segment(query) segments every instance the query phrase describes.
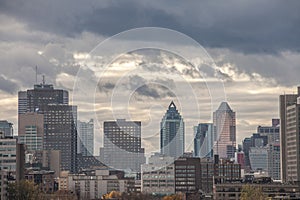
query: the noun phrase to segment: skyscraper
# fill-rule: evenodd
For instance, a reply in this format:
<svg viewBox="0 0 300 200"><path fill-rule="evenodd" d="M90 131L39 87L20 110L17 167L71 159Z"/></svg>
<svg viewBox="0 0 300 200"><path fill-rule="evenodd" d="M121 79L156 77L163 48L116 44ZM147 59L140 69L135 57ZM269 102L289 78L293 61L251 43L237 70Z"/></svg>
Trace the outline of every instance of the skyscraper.
<svg viewBox="0 0 300 200"><path fill-rule="evenodd" d="M298 131L299 126L299 121L296 116L298 112L297 111L297 99L300 95L300 87L298 87L298 94L285 94L279 96L279 102L280 110L279 108L280 116L280 148L281 154L280 152L281 160L281 180L285 182L292 180L291 173L290 169L290 176L288 173L288 168L294 168L299 170L300 164L299 158L297 162L296 160L296 165L292 166L290 165L292 161L290 160L292 155L299 157L299 153L297 155L297 151L299 152L299 130ZM288 123L287 116L289 116L290 120L293 120L294 125L291 123ZM288 128L291 129L288 134ZM298 140L292 140L296 138ZM290 108L288 112L288 107ZM293 128L292 126L297 126ZM297 134L296 130L298 130Z"/></svg>
<svg viewBox="0 0 300 200"><path fill-rule="evenodd" d="M220 158L234 158L236 146L236 117L235 113L230 107L227 102L222 102L217 110L213 113L214 135L214 154L218 154Z"/></svg>
<svg viewBox="0 0 300 200"><path fill-rule="evenodd" d="M204 158L202 157L212 158L213 156L213 124L209 123L201 123L194 127L195 138L194 136L194 156L197 157Z"/></svg>
<svg viewBox="0 0 300 200"><path fill-rule="evenodd" d="M42 138L42 148L45 150L59 150L61 154L61 170L68 170L72 172L76 172L77 136L76 124L77 122L77 107L75 106L68 105L68 91L58 89L54 89L53 85L47 84L43 80L43 83L34 85L34 88L26 91L19 91L18 104L19 121L23 123L18 125L20 129L19 133L21 137L25 137L27 131L27 136L32 135L36 135L36 139L39 140L40 134L43 133ZM33 119L30 120L29 113L33 115ZM41 126L45 129L43 131L39 130ZM39 117L39 120L35 121L35 117ZM43 117L43 124L39 123ZM28 142L21 141L25 144Z"/></svg>
<svg viewBox="0 0 300 200"><path fill-rule="evenodd" d="M92 118L89 122L83 122L78 120L77 126L78 136L78 153L81 153L83 157L84 156L92 156L94 153L94 123Z"/></svg>
<svg viewBox="0 0 300 200"><path fill-rule="evenodd" d="M162 119L160 126L160 144L161 154L177 158L183 155L185 147L185 142L184 138L185 136L184 132L185 130L184 123L183 119L180 114L176 108L176 106L173 101L172 101L169 106L167 111Z"/></svg>
<svg viewBox="0 0 300 200"><path fill-rule="evenodd" d="M141 121L127 121L124 119L117 119L117 121L104 121L104 143L103 148L100 148L100 156L101 162L110 167L117 169L126 170L130 170L134 172L141 172L141 164L145 163L144 148L141 147Z"/></svg>

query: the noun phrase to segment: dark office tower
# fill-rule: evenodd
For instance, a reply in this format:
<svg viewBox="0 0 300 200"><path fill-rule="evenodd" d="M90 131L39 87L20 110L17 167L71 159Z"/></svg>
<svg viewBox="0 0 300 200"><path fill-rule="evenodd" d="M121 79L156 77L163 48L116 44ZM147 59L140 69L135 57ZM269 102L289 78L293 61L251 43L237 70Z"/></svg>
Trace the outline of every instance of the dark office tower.
<svg viewBox="0 0 300 200"><path fill-rule="evenodd" d="M298 150L291 148L291 146L289 146L289 143L295 143L296 141L298 148L299 146L299 134L297 141L290 140L293 136L294 138L293 133L287 133L288 128L287 125L287 115L288 117L287 107L292 106L296 106L297 108L297 99L300 95L300 87L298 87L298 94L288 94L280 95L279 100L279 104L280 108L279 113L280 111L280 146L281 154L280 152L281 160L281 178L283 182L291 181L291 177L289 177L288 172L288 167L289 169L288 163L290 162L288 158L289 153L296 151ZM290 111L293 116L297 113L292 114L292 110L290 110ZM298 170L299 168L299 159L298 160ZM299 158L299 153L298 153L297 157ZM294 169L297 166L293 166ZM299 148L298 151L299 152Z"/></svg>
<svg viewBox="0 0 300 200"><path fill-rule="evenodd" d="M63 105L56 104L58 105L51 105L45 106L44 113L44 128L45 126L44 135L44 140L43 142L44 150L60 150L61 154L61 170L67 170L72 172L76 172L77 162L76 158L77 150L77 133L76 129L77 115L77 106Z"/></svg>
<svg viewBox="0 0 300 200"><path fill-rule="evenodd" d="M204 158L204 157L208 158L212 158L213 156L213 149L212 151L213 145L213 124L209 123L201 123L194 127L195 138L194 136L194 156L197 157Z"/></svg>
<svg viewBox="0 0 300 200"><path fill-rule="evenodd" d="M20 91L18 94L18 109L19 109L18 113L21 114L27 112L37 112L42 113L44 109L44 107L48 105L49 104L62 104L67 105L68 103L68 91L63 90L59 89L54 89L53 85L49 84L41 83L43 84L38 84L34 85L34 89L32 89L25 91Z"/></svg>
<svg viewBox="0 0 300 200"><path fill-rule="evenodd" d="M141 164L144 164L146 160L144 154L144 148L141 147L141 121L127 121L124 119L117 119L117 121L104 121L104 147L100 149L100 154L101 162L110 167L117 169L126 170L130 170L134 172L141 172Z"/></svg>
<svg viewBox="0 0 300 200"><path fill-rule="evenodd" d="M160 136L160 144L161 154L162 154L176 158L180 157L184 153L185 145L184 137L185 137L184 131L185 129L183 119L177 109L173 101L172 101L167 110L162 120L160 125L161 129Z"/></svg>
<svg viewBox="0 0 300 200"><path fill-rule="evenodd" d="M235 113L230 107L227 102L222 102L218 109L213 113L214 135L214 154L218 154L220 158L234 158L235 154L236 144L236 117Z"/></svg>
<svg viewBox="0 0 300 200"><path fill-rule="evenodd" d="M189 193L193 193L197 192L200 188L201 175L201 171L200 158L191 158L181 157L174 161L175 169L175 192Z"/></svg>

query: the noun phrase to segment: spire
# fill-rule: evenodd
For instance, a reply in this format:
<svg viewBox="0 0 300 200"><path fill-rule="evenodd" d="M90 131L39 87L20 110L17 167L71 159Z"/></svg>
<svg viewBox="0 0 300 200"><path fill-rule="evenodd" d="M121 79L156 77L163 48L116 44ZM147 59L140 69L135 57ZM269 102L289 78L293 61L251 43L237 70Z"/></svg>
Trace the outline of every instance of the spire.
<svg viewBox="0 0 300 200"><path fill-rule="evenodd" d="M219 107L218 110L227 111L232 111L232 110L227 102L222 102Z"/></svg>
<svg viewBox="0 0 300 200"><path fill-rule="evenodd" d="M169 109L174 108L176 109L176 106L172 100L169 106Z"/></svg>

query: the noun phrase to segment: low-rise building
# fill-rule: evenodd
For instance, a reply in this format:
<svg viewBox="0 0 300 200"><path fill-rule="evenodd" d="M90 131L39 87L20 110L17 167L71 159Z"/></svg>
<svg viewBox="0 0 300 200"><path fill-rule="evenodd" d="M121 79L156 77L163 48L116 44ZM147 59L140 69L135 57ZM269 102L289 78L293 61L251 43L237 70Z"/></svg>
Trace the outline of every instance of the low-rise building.
<svg viewBox="0 0 300 200"><path fill-rule="evenodd" d="M131 178L125 178L123 171L112 170L107 168L102 168L104 169L100 169L82 172L81 174L68 174L68 190L75 193L79 199L94 199L101 198L103 195L112 191L125 192L130 192L134 190L135 181Z"/></svg>

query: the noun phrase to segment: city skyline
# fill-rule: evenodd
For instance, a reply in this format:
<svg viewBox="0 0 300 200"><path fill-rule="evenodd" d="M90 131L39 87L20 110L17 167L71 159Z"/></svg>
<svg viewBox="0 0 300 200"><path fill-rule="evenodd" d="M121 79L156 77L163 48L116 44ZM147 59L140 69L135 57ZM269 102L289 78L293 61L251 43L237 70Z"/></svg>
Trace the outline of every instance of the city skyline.
<svg viewBox="0 0 300 200"><path fill-rule="evenodd" d="M216 63L217 68L223 76L226 99L237 113L237 144L253 133L258 125L267 125L270 119L279 117L278 94L292 93L299 83L297 75L300 69L298 65L300 61L299 44L299 29L298 22L300 17L298 11L299 1L292 1L288 3L268 1L262 2L257 0L250 3L232 1L228 3L194 2L187 4L183 2L148 2L144 4L135 0L129 1L135 6L129 6L125 2L90 3L76 5L66 0L63 6L57 2L52 2L46 5L38 1L31 2L15 4L5 0L1 6L0 21L1 25L0 58L2 65L0 69L0 85L1 111L0 119L8 120L14 124L15 135L17 131L17 92L30 88L36 83L36 65L38 73L37 83L42 82L41 74L45 74L47 83L52 83L57 88L69 90L71 96L76 92L73 88L77 73L80 67L84 67L85 60L89 58L89 53L101 42L120 32L135 28L146 27L164 27L185 34L201 44ZM174 95L164 96L164 88L154 87L144 87L144 94L141 89L138 94L146 103L141 102L136 105L136 111L132 116L131 120L141 120L150 131L146 135L155 135L156 138L144 140L144 146L156 152L159 148L154 142L157 138L159 130L159 122L164 110ZM133 60L137 63L147 62L151 69L159 69L168 64L178 66L183 63L175 59L169 59L165 54L145 53L125 54L115 61L115 67L123 68L129 65ZM84 94L77 98L73 104L78 106L79 119L85 121L95 118L95 153L98 154L98 149L103 143L102 116L110 116L108 120L114 120L108 105L100 103L101 115L96 117L90 115L91 106L84 103ZM179 111L185 119L193 119L186 122L186 136L193 135L193 127L200 123L207 123L211 122L208 91L204 91L201 95L208 98L199 103L204 109L200 117L187 109ZM115 86L110 82L103 82L100 98L107 100ZM89 66L85 69L88 76L97 81L99 77L93 67ZM187 52L193 54L194 50L176 40L171 46L179 46ZM215 75L208 68L202 67L201 71L206 75L207 81ZM124 46L130 46L132 39L123 40ZM141 80L138 76L134 78L135 82ZM125 23L117 22L123 18ZM151 106L159 109L152 111ZM107 59L108 55L103 55L103 59ZM167 86L172 86L172 82L168 82ZM189 73L187 69L182 75ZM161 97L166 101L158 101ZM52 11L58 13L53 16ZM137 17L144 13L143 17ZM145 59L141 55L147 55ZM200 89L205 86L201 84Z"/></svg>

